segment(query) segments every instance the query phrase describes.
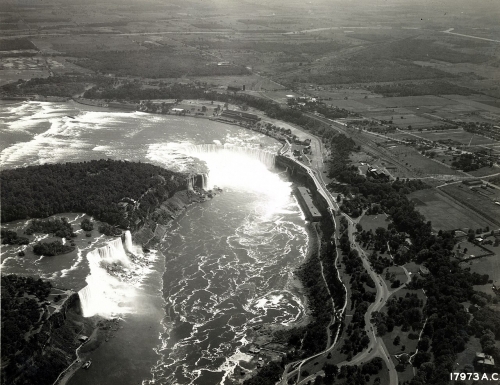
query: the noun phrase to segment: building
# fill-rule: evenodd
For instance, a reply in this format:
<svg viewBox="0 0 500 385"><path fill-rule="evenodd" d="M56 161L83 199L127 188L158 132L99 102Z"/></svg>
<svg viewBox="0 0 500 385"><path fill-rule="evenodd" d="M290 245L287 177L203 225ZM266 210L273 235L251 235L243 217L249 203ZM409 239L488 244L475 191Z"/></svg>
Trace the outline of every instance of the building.
<svg viewBox="0 0 500 385"><path fill-rule="evenodd" d="M495 366L495 364L494 360L492 356L481 352L481 353L477 352L476 354L475 361L476 366L483 370L485 372L487 372L493 370Z"/></svg>
<svg viewBox="0 0 500 385"><path fill-rule="evenodd" d="M321 220L321 214L314 204L311 192L307 188L303 187L297 187L296 195L301 206L304 212L306 219L312 222L316 222Z"/></svg>
<svg viewBox="0 0 500 385"><path fill-rule="evenodd" d="M462 183L469 186L479 186L483 184L483 181L479 179L474 179L470 180L464 180Z"/></svg>
<svg viewBox="0 0 500 385"><path fill-rule="evenodd" d="M88 341L89 337L85 336L86 335L82 335L78 337L78 340L82 343L84 343Z"/></svg>
<svg viewBox="0 0 500 385"><path fill-rule="evenodd" d="M389 176L382 171L379 170L375 168L369 168L367 172L367 176L369 176L375 179L384 180L389 180Z"/></svg>
<svg viewBox="0 0 500 385"><path fill-rule="evenodd" d="M229 110L224 110L220 115L220 116L228 119L237 120L250 123L255 123L261 120L262 119L258 116L254 114L239 111Z"/></svg>

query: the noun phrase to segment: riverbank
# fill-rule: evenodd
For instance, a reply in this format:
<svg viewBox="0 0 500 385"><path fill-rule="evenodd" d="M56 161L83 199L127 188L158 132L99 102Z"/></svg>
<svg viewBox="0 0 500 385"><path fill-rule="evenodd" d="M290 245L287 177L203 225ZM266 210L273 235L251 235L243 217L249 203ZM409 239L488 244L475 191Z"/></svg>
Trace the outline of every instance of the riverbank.
<svg viewBox="0 0 500 385"><path fill-rule="evenodd" d="M135 324L135 331L144 325L148 329L152 328L154 323L160 323L157 317L150 321L142 322L138 320L132 320L127 315L124 319L117 315L111 319L106 319L99 316L94 316L85 320L88 325L92 324L92 330L87 340L76 348L76 358L61 374L53 385L60 385L85 383L89 376L93 377L96 371L101 371L98 366L102 366L103 357L109 357L117 354L117 347L115 342L119 342L119 351L123 354L133 356L133 351L137 350L137 344L123 346L122 342L129 339L131 322ZM208 193L197 188L194 190L182 190L175 193L173 197L166 200L152 215L158 217L158 222L152 230L151 223L147 223L133 234L133 240L151 248L164 236L170 224L181 215L191 204L203 202L208 199ZM88 360L94 360L90 370L81 371L83 364ZM164 261L158 261L157 265L160 276L164 267ZM147 302L149 310L153 307L148 301L149 293L143 300L142 306ZM211 196L217 195L220 191L212 191ZM162 306L154 306L158 310ZM87 329L87 334L91 331Z"/></svg>
<svg viewBox="0 0 500 385"><path fill-rule="evenodd" d="M303 314L301 318L292 323L286 324L277 324L257 325L250 329L249 339L249 343L243 352L254 356L249 362L245 362L236 367L232 378L240 384L257 374L262 367L270 362L278 362L287 355L289 349L287 345L287 340L289 333L295 329L299 329L307 326L313 319L306 290L302 281L295 271L290 278L286 289L298 296L302 304ZM302 268L313 257L318 250L316 246L318 240L312 227L313 223L307 226L308 233L307 252L305 257L298 269Z"/></svg>

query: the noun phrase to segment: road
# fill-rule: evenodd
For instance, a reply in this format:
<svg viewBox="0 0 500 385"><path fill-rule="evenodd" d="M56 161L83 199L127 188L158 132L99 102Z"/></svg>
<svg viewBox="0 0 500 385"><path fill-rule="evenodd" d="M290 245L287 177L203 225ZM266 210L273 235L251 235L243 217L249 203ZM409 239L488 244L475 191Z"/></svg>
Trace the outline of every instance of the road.
<svg viewBox="0 0 500 385"><path fill-rule="evenodd" d="M476 39L483 40L487 41L500 43L500 40L498 40L487 38L463 34L452 32L450 32L454 30L454 28L451 28L445 31L440 31L443 33L445 33L463 37L471 38Z"/></svg>
<svg viewBox="0 0 500 385"><path fill-rule="evenodd" d="M371 267L365 252L355 240L355 226L360 219L354 220L345 215L348 222L348 235L353 249L357 250L362 261L363 265L375 283L377 290L375 300L369 307L364 317L365 323L365 330L370 340L370 342L367 348L349 361L340 362L339 366L348 365L355 365L366 362L375 357L381 357L385 362L389 371L390 385L398 385L398 375L394 364L382 339L375 334L375 328L371 321L373 313L381 310L392 295L403 287L403 285L396 289L390 290L381 276L376 273ZM409 283L410 276L405 268L405 273Z"/></svg>
<svg viewBox="0 0 500 385"><path fill-rule="evenodd" d="M370 339L369 347L349 361L340 363L339 366L346 365L354 365L368 361L377 356L382 358L385 362L389 371L390 385L398 385L398 375L394 364L382 339L376 336L374 326L371 321L372 313L376 311L380 311L392 294L396 292L399 288L391 291L387 286L384 280L372 270L364 250L357 243L355 237L355 226L359 218L355 221L346 214L342 214L348 221L348 235L353 248L357 250L362 261L363 265L373 280L376 284L376 297L374 303L371 304L365 315L365 329ZM302 366L306 363L314 359L327 354L334 348L339 337L338 332L334 342L323 351L300 361L286 365L282 379L277 383L282 385L287 383L289 379L297 375L296 384L302 384L308 381L311 376L301 380L300 377ZM327 190L322 177L321 172L318 172L302 162L297 161L307 172L315 184L318 191L325 199L328 204L328 208L333 217L334 212L339 209L336 201ZM334 312L333 317L342 317L344 313L347 302L345 302L342 310ZM408 273L405 269L408 279L411 279ZM321 154L320 150L317 154Z"/></svg>

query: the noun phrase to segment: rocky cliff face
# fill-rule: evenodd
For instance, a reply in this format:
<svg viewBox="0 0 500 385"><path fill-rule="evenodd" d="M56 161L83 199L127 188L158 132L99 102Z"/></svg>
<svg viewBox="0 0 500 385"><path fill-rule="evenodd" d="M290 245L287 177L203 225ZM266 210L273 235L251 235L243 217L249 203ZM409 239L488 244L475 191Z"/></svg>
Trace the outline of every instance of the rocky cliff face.
<svg viewBox="0 0 500 385"><path fill-rule="evenodd" d="M141 228L134 232L134 241L146 247L161 240L165 234L171 222L183 213L187 206L191 205L192 203L201 202L206 198L190 190L183 190L175 193L172 197L165 201L152 213L150 215Z"/></svg>

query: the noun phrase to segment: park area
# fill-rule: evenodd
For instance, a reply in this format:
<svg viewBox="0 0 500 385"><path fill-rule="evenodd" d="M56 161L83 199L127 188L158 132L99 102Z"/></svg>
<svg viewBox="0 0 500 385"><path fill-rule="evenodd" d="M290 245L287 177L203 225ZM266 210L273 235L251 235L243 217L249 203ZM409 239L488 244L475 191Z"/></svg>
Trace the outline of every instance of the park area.
<svg viewBox="0 0 500 385"><path fill-rule="evenodd" d="M377 215L364 215L361 219L359 223L362 226L363 230L367 231L372 230L374 233L377 228L382 227L387 230L388 225L390 222L390 220L386 214L381 214Z"/></svg>
<svg viewBox="0 0 500 385"><path fill-rule="evenodd" d="M412 325L403 323L403 325L395 326L391 331L387 330L383 334L382 339L391 357L407 354L411 355L416 352L419 337L420 329L414 329L418 324ZM401 301L410 301L409 296L417 295L416 296L423 306L414 307L412 306L408 308L417 309L423 318L422 310L427 298L422 290L410 290L402 288L390 297L389 304L394 300L393 309L402 310L398 308L403 305ZM397 366L399 381L403 382L413 379L413 367L408 364ZM387 303L382 310L383 313L387 313L388 309ZM376 331L380 332L380 326L378 326ZM399 359L394 358L396 365Z"/></svg>

